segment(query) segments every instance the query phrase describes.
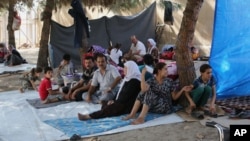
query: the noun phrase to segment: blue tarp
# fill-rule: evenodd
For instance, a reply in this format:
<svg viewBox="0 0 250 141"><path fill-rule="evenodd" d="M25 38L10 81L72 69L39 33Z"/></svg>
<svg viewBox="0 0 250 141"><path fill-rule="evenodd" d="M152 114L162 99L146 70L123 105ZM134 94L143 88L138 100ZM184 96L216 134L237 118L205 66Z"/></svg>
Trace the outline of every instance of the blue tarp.
<svg viewBox="0 0 250 141"><path fill-rule="evenodd" d="M249 27L250 19L250 0L239 1L237 0L216 0L213 38L209 64L210 63L213 69L213 73L217 80L216 88L218 97L227 97L249 95L250 93L250 66L249 62L250 54L250 25Z"/></svg>

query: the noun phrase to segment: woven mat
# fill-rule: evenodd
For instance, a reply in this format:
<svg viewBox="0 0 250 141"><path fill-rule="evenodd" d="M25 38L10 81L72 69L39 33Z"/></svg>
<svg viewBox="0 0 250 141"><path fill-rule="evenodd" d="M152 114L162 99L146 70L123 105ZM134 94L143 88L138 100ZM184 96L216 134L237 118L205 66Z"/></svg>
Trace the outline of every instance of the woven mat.
<svg viewBox="0 0 250 141"><path fill-rule="evenodd" d="M229 98L218 100L216 100L216 104L218 105L226 111L230 112L233 109L249 110L250 110L250 96L242 96L240 97L235 97Z"/></svg>

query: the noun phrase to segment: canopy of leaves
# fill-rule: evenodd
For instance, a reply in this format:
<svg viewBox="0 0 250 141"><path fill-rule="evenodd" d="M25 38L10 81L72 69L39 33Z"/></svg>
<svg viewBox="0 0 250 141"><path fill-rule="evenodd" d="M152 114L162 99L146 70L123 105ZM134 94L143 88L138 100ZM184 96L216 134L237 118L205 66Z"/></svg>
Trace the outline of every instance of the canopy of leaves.
<svg viewBox="0 0 250 141"><path fill-rule="evenodd" d="M1 0L0 3L0 12L2 12L8 10L9 4L11 2L12 2L17 5L16 6L15 8L18 9L20 9L24 6L26 6L30 8L33 6L33 1L35 0Z"/></svg>

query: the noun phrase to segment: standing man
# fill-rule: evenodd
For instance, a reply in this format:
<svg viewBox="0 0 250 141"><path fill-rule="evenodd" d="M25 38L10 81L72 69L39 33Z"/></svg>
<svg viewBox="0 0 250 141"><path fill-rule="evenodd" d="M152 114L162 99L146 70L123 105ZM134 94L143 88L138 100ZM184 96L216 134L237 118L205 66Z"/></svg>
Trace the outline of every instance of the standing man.
<svg viewBox="0 0 250 141"><path fill-rule="evenodd" d="M94 72L94 75L91 84L90 88L89 88L88 92L84 93L83 95L83 99L88 102L99 103L106 102L114 99L119 89L117 85L118 85L121 79L121 77L118 71L114 66L110 65L107 64L107 57L103 54L97 54L96 57L96 61L98 69ZM99 88L97 91L97 87L99 86Z"/></svg>
<svg viewBox="0 0 250 141"><path fill-rule="evenodd" d="M144 44L140 41L137 39L135 35L133 35L132 37L131 35L131 39L130 37L132 43L130 49L129 54L131 57L136 59L137 60L142 60L142 58L146 53L146 48Z"/></svg>

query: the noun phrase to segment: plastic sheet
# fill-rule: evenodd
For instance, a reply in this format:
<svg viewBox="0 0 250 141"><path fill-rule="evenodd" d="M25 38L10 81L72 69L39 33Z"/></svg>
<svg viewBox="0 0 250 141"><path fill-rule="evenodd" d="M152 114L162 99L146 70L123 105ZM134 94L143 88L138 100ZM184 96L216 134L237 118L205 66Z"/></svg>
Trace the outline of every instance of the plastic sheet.
<svg viewBox="0 0 250 141"><path fill-rule="evenodd" d="M250 95L250 90L249 88L250 84L250 67L249 63L250 49L250 28L249 24L250 20L250 12L249 8L250 4L250 0L240 1L232 0L228 1L224 0L217 0L216 3L214 24L214 28L212 45L210 57L210 63L213 69L213 73L217 80L216 88L218 97L230 97L235 96Z"/></svg>

